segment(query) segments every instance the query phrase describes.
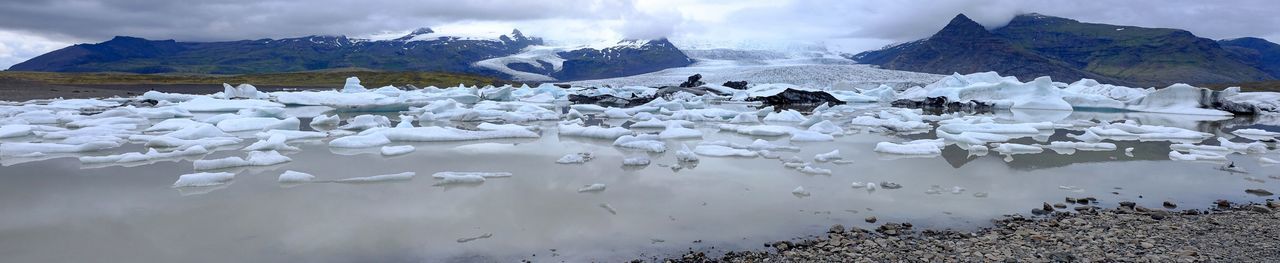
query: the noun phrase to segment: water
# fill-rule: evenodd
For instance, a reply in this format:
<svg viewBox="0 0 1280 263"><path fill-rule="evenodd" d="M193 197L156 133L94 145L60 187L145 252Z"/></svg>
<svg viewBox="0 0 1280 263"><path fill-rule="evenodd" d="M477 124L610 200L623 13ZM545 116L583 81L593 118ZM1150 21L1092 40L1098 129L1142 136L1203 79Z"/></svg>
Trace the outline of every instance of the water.
<svg viewBox="0 0 1280 263"><path fill-rule="evenodd" d="M889 135L865 133L840 137L834 142L790 143L786 137L748 137L701 126L705 139L747 143L758 138L801 147L799 152L782 152L782 157L799 156L806 159L838 148L849 164L817 164L834 171L834 175L808 175L783 167L779 160L705 157L694 167L671 170L678 141L669 141L666 154L650 154L611 147L611 141L556 136L554 123L547 122L539 139L412 144L418 151L404 156L382 157L377 150L332 150L321 140L297 145L304 150L285 154L295 161L278 166L232 169L237 174L232 184L202 188L170 188L178 175L192 172L191 158L134 167L84 167L74 157L43 160L4 160L0 172L0 254L6 262L336 262L567 261L615 261L673 255L691 248L715 252L761 248L762 243L820 233L832 224L873 228L862 219L874 215L882 222L911 222L921 227L974 229L1003 214L1024 213L1044 202L1060 202L1065 197L1098 197L1106 207L1125 200L1153 208L1168 200L1184 208L1207 208L1213 200L1259 201L1263 199L1244 193L1247 188L1280 189L1280 172L1257 165L1257 155L1230 155L1231 159L1251 173L1243 174L1220 170L1218 164L1169 161L1167 142L1117 142L1117 151L1015 155L1010 162L997 154L974 157L952 145L938 158L891 158L871 151L877 142L929 138L931 134ZM998 116L1022 121L1088 119L1129 119L1220 134L1243 127L1276 129L1247 119L1209 120L1174 115L1110 113L1004 112ZM315 183L289 186L276 183L277 175L287 170L306 172L327 180L417 171L418 176L410 181L367 184ZM436 187L430 174L443 171L490 171L515 173L511 178L493 178L480 185ZM581 165L559 165L554 160L575 152L593 152L597 159ZM901 183L903 189L870 191L849 187L852 182L887 182ZM644 168L622 168L622 158L648 154L654 163ZM607 191L578 194L577 189L593 183L607 184ZM244 156L244 152L233 149L204 157ZM796 197L790 191L802 185L812 196ZM1051 136L1049 141L1066 141L1064 129ZM141 151L141 146L133 145L113 152ZM935 184L945 190L940 194L925 193ZM953 185L967 189L961 194L951 194ZM1123 153L1127 147L1135 147L1132 158ZM606 121L604 125L624 125L619 121ZM1014 142L1035 143L1029 137Z"/></svg>

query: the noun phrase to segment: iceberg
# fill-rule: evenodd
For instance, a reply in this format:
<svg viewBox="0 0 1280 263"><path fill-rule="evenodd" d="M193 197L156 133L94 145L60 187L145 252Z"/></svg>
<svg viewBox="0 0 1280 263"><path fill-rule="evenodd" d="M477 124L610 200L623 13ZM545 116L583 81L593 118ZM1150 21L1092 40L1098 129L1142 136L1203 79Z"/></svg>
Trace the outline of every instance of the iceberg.
<svg viewBox="0 0 1280 263"><path fill-rule="evenodd" d="M415 172L405 172L403 173L391 174L371 176L365 177L357 177L344 179L333 181L339 183L351 183L355 184L366 183L392 182L399 181L411 181L416 174Z"/></svg>
<svg viewBox="0 0 1280 263"><path fill-rule="evenodd" d="M278 183L285 184L290 184L305 183L313 181L316 177L310 174L299 172L291 170L287 170L278 177Z"/></svg>
<svg viewBox="0 0 1280 263"><path fill-rule="evenodd" d="M197 173L180 175L177 181L171 186L175 188L188 187L196 187L215 186L225 184L233 180L235 173L219 172L221 173Z"/></svg>
<svg viewBox="0 0 1280 263"><path fill-rule="evenodd" d="M881 142L876 144L874 151L879 153L901 155L926 155L930 156L935 155L940 155L942 152L940 148L935 145L922 143L912 143L900 144L889 142Z"/></svg>
<svg viewBox="0 0 1280 263"><path fill-rule="evenodd" d="M402 145L398 146L383 146L381 149L381 154L384 156L394 156L407 154L415 151L415 147L410 145Z"/></svg>
<svg viewBox="0 0 1280 263"><path fill-rule="evenodd" d="M581 193L596 192L600 192L605 190L606 189L606 185L605 184L595 183L596 184L587 185L583 187L578 189L577 192Z"/></svg>
<svg viewBox="0 0 1280 263"><path fill-rule="evenodd" d="M607 128L596 126L590 126L586 127L576 124L560 124L558 127L558 133L562 136L569 136L593 138L614 140L622 136L634 134L633 132L627 129L620 127L615 127Z"/></svg>
<svg viewBox="0 0 1280 263"><path fill-rule="evenodd" d="M753 151L733 148L716 145L699 145L693 149L693 153L704 156L717 157L755 157L759 154Z"/></svg>

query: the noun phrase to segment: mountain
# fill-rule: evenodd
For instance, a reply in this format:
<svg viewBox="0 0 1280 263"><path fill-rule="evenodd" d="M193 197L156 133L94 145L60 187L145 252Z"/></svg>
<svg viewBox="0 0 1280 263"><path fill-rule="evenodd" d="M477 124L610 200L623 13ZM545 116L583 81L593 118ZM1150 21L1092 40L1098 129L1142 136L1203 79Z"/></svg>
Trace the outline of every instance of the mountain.
<svg viewBox="0 0 1280 263"><path fill-rule="evenodd" d="M524 36L519 30L496 37L464 37L443 35L428 28L421 28L401 37L389 40L354 39L343 36L312 36L296 38L248 40L217 42L180 42L172 40L152 40L121 36L98 44L79 44L41 55L10 67L12 71L163 73L242 74L291 72L344 68L363 68L388 71L419 71L467 73L513 79L511 74L475 65L480 61L511 56L544 45L542 38ZM661 70L668 66L683 66L675 61L689 59L666 40L654 40L642 45L626 45L597 49L587 48L564 51L566 68L556 71L557 79L572 80L615 77Z"/></svg>
<svg viewBox="0 0 1280 263"><path fill-rule="evenodd" d="M1256 67L1276 78L1280 79L1280 44L1273 43L1263 39L1251 37L1245 37L1218 41L1219 45L1235 55L1241 60L1252 66Z"/></svg>
<svg viewBox="0 0 1280 263"><path fill-rule="evenodd" d="M960 14L949 24L931 38L858 54L850 58L862 63L879 65L884 68L949 74L953 72L996 71L1025 80L1038 76L1048 75L1059 81L1073 81L1083 77L1122 85L1161 86L1182 82L1194 84L1267 80L1277 78L1242 60L1238 52L1230 52L1216 41L1198 37L1185 30L1123 26L1079 22L1074 20L1037 14L1018 15L1005 26L989 31Z"/></svg>
<svg viewBox="0 0 1280 263"><path fill-rule="evenodd" d="M981 25L962 14L952 19L944 28L929 38L899 45L880 50L860 53L852 57L856 61L867 64L873 64L889 69L943 74L960 73L965 74L977 72L996 71L1004 75L1015 76L1024 80L1047 75L1059 80L1071 80L1083 78L1091 78L1115 81L1110 78L1075 68L1070 65L1016 45L1010 41L988 31Z"/></svg>
<svg viewBox="0 0 1280 263"><path fill-rule="evenodd" d="M541 47L529 48L518 54L479 61L476 66L509 75L513 79L523 81L567 81L623 77L653 72L669 68L684 67L693 64L694 60L666 39L655 40L624 40L612 45L592 47Z"/></svg>

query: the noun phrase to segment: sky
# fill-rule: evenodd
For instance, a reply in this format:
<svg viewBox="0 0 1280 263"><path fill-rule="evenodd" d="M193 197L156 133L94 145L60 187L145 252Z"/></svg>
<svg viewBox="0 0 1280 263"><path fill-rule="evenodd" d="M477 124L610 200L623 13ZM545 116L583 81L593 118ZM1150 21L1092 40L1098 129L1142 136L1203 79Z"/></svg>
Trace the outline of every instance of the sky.
<svg viewBox="0 0 1280 263"><path fill-rule="evenodd" d="M837 51L852 53L927 37L945 25L956 14L963 13L989 28L999 27L1017 14L1033 12L1091 22L1124 25L1186 29L1199 36L1217 39L1253 36L1280 42L1280 17L1273 14L1280 9L1280 0L1234 0L1212 1L1168 0L1093 1L1061 0L543 0L358 0L0 0L0 69L75 43L97 43L118 35L185 41L213 41L294 37L312 35L345 35L355 37L373 37L403 34L420 27L430 27L442 32L506 32L518 28L527 35L543 37L553 44L577 44L633 39L669 38L680 46L773 49L818 45Z"/></svg>

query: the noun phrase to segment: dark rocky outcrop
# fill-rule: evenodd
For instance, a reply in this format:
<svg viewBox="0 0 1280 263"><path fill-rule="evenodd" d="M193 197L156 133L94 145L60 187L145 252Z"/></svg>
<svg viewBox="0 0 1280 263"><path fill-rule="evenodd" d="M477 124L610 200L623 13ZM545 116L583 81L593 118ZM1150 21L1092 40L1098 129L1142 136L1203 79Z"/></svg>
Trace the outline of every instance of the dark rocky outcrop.
<svg viewBox="0 0 1280 263"><path fill-rule="evenodd" d="M609 78L635 75L653 72L664 69L691 65L694 61L687 56L673 44L666 39L646 41L640 45L622 45L601 49L594 49L590 48L556 53L565 60L561 70L551 75L555 79L563 81Z"/></svg>
<svg viewBox="0 0 1280 263"><path fill-rule="evenodd" d="M726 87L732 88L734 89L743 90L747 89L748 85L748 81L728 81L723 84L722 85Z"/></svg>
<svg viewBox="0 0 1280 263"><path fill-rule="evenodd" d="M779 93L771 96L752 97L747 99L749 101L759 101L767 105L807 104L811 104L816 105L826 103L830 105L838 105L846 103L837 99L829 93L820 91L810 91L791 89L789 88Z"/></svg>
<svg viewBox="0 0 1280 263"><path fill-rule="evenodd" d="M693 87L697 87L705 85L705 83L701 81L702 75L698 74L694 74L696 75L689 76L687 80L679 85L679 87L686 87L684 88Z"/></svg>

